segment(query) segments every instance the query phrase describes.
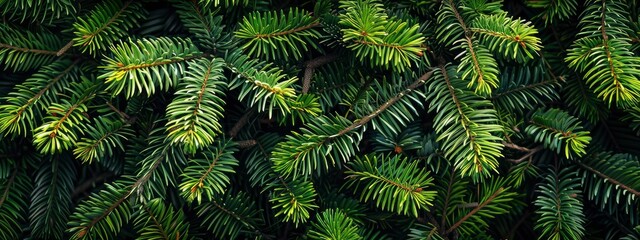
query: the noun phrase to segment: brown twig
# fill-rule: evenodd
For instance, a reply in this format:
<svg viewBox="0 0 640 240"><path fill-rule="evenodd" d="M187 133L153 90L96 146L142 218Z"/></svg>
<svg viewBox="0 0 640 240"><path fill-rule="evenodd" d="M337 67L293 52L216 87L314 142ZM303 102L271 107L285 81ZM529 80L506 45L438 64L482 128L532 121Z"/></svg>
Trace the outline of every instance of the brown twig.
<svg viewBox="0 0 640 240"><path fill-rule="evenodd" d="M255 108L251 108L240 118L228 133L229 136L233 138L234 137L235 137L242 128L247 124L249 120L255 113Z"/></svg>
<svg viewBox="0 0 640 240"><path fill-rule="evenodd" d="M303 94L307 93L310 87L311 81L311 79L316 68L323 65L333 61L339 57L339 55L335 53L331 53L331 54L321 56L314 59L310 60L305 63L305 70L303 79L302 92Z"/></svg>
<svg viewBox="0 0 640 240"><path fill-rule="evenodd" d="M237 143L239 148L244 149L252 147L256 145L257 143L257 141L253 139L248 139L250 140L243 140L235 142Z"/></svg>
<svg viewBox="0 0 640 240"><path fill-rule="evenodd" d="M531 160L532 155L544 149L542 146L537 146L536 148L530 149L528 153L517 159L507 159L507 161L517 164L527 159Z"/></svg>
<svg viewBox="0 0 640 240"><path fill-rule="evenodd" d="M113 175L109 172L103 172L102 174L96 175L92 178L88 180L85 181L74 190L72 194L72 198L74 198L85 192L90 188L94 186L97 183L102 181Z"/></svg>
<svg viewBox="0 0 640 240"><path fill-rule="evenodd" d="M532 150L530 149L525 147L519 146L515 144L511 143L503 142L502 143L505 147L520 151L525 152L529 152Z"/></svg>
<svg viewBox="0 0 640 240"><path fill-rule="evenodd" d="M520 219L516 223L512 228L508 236L510 238L504 238L507 239L513 239L513 238L515 235L516 231L519 227L519 226L523 224L525 220L529 218L529 216L531 213L530 211L526 211Z"/></svg>
<svg viewBox="0 0 640 240"><path fill-rule="evenodd" d="M25 52L29 52L38 54L53 55L57 55L57 51L53 51L37 49L33 49L25 48L14 46L7 44L0 43L0 48L5 48L18 51Z"/></svg>
<svg viewBox="0 0 640 240"><path fill-rule="evenodd" d="M74 42L75 41L71 40L56 53L56 56L60 56L62 55L72 47Z"/></svg>
<svg viewBox="0 0 640 240"><path fill-rule="evenodd" d="M470 202L472 203L468 203L460 204L456 205L457 208L474 208L479 206L479 203L477 202Z"/></svg>
<svg viewBox="0 0 640 240"><path fill-rule="evenodd" d="M129 122L131 121L131 117L125 113L121 111L114 106L109 102L106 102L106 103L109 107L111 109L115 112L123 119L127 122Z"/></svg>

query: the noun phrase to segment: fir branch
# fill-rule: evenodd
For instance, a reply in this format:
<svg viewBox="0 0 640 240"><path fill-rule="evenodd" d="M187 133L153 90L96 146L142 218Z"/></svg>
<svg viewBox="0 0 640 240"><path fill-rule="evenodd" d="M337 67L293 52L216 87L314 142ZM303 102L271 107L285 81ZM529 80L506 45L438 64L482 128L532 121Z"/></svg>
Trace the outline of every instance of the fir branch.
<svg viewBox="0 0 640 240"><path fill-rule="evenodd" d="M168 240L170 239L162 224L163 223L160 223L154 213L148 208L146 204L143 204L142 208L143 208L160 232L162 236L162 239ZM164 226L167 227L174 227L172 226Z"/></svg>
<svg viewBox="0 0 640 240"><path fill-rule="evenodd" d="M454 101L457 110L461 118L460 120L468 138L471 146L473 149L473 154L478 154L481 152L480 148L476 142L473 133L469 127L469 118L468 120L465 113L462 108L461 103L456 94L454 88L451 83L445 67L440 65L440 70L442 73L448 89L453 101ZM483 171L482 163L479 161L478 157L474 157L473 160L478 172Z"/></svg>
<svg viewBox="0 0 640 240"><path fill-rule="evenodd" d="M117 71L122 72L130 71L144 68L148 68L152 67L166 65L181 62L185 62L192 59L196 59L206 57L206 55L204 54L198 54L196 55L190 56L178 59L172 59L168 61L156 61L152 63L148 63L134 64L123 66L116 68Z"/></svg>
<svg viewBox="0 0 640 240"><path fill-rule="evenodd" d="M404 90L377 108L377 110L370 114L358 120L354 121L354 123L347 127L342 130L336 134L330 136L325 140L336 138L341 136L352 131L353 130L362 126L377 116L398 101L405 95L409 93L415 89L421 86L432 76L436 69L434 69L424 74L417 80L410 85Z"/></svg>
<svg viewBox="0 0 640 240"><path fill-rule="evenodd" d="M451 168L451 172L449 174L449 179L447 182L447 190L445 200L442 209L443 212L440 214L442 215L440 224L436 224L433 226L437 226L440 230L440 234L445 234L444 230L445 231L444 227L447 222L447 210L449 207L449 202L451 199L452 189L454 184L455 174L455 168Z"/></svg>
<svg viewBox="0 0 640 240"><path fill-rule="evenodd" d="M603 40L602 44L607 56L607 60L610 70L612 78L613 76L613 81L616 89L619 89L616 91L624 91L624 89L621 85L618 79L618 75L615 69L615 68L611 54L610 47L608 43L608 39L609 39L608 35L606 31L608 29L608 25L605 20L606 20L606 13L605 11L607 10L606 1L602 1L601 18L601 22L600 20L601 25L600 28Z"/></svg>
<svg viewBox="0 0 640 240"><path fill-rule="evenodd" d="M106 217L123 203L128 197L128 195L131 191L131 189L129 189L129 190L114 202L111 204L109 204L109 208L105 209L101 214L94 218L93 218L91 222L85 226L84 225L80 231L79 230L78 236L81 238L85 236L95 225Z"/></svg>
<svg viewBox="0 0 640 240"><path fill-rule="evenodd" d="M256 34L255 37L259 39L276 37L280 36L287 35L306 30L316 27L320 25L320 22L315 21L313 23L285 31L269 33L265 34Z"/></svg>
<svg viewBox="0 0 640 240"><path fill-rule="evenodd" d="M83 39L92 38L102 32L112 24L114 23L116 19L118 19L126 9L133 1L126 1L119 11L112 15L112 17L104 24L91 33L83 35L82 37ZM88 45L90 42L89 40L82 45L84 46Z"/></svg>
<svg viewBox="0 0 640 240"><path fill-rule="evenodd" d="M28 53L32 53L48 55L51 55L60 56L58 55L58 51L54 51L37 49L24 48L10 45L8 44L0 43L0 48L4 48L18 51ZM67 55L69 54L64 54Z"/></svg>
<svg viewBox="0 0 640 240"><path fill-rule="evenodd" d="M16 113L15 116L11 122L12 124L19 120L24 111L30 106L37 100L63 77L71 71L81 60L77 58L72 64L57 75L52 79L50 80L48 84L35 95L31 98L22 106L19 109Z"/></svg>
<svg viewBox="0 0 640 240"><path fill-rule="evenodd" d="M477 79L472 79L468 86L476 86L474 90L481 93L487 94L491 94L491 89L486 84L490 84L496 85L495 83L497 80L495 76L493 76L493 80L487 78L485 82L485 72L482 67L478 58L476 50L474 46L474 41L472 38L471 32L464 21L453 0L449 0L448 3L462 29L464 32L464 42L467 46L467 50L464 54L468 56L471 61L472 68L476 75ZM462 63L459 67L463 67ZM484 64L488 64L488 62Z"/></svg>
<svg viewBox="0 0 640 240"><path fill-rule="evenodd" d="M466 25L465 22L457 9L457 7L454 2L453 0L448 0L448 4L450 5L452 11L453 11L456 18L463 29L465 33L465 35L469 35L469 29Z"/></svg>
<svg viewBox="0 0 640 240"><path fill-rule="evenodd" d="M219 148L217 153L216 153L212 163L209 164L209 166L205 172L200 175L202 176L198 179L197 184L196 184L192 186L191 191L192 193L196 192L197 189L202 187L204 184L205 179L209 176L216 166L221 157L225 156L223 155L225 148Z"/></svg>
<svg viewBox="0 0 640 240"><path fill-rule="evenodd" d="M93 97L90 96L85 96L85 97L69 107L63 116L57 122L51 130L51 132L49 136L51 138L55 138L58 132L62 125L70 116L74 111L87 101Z"/></svg>
<svg viewBox="0 0 640 240"><path fill-rule="evenodd" d="M20 162L18 162L18 163L11 174L11 175L6 184L6 186L5 190L0 198L0 207L2 207L5 201L8 198L9 194L9 193L17 175L18 175L18 171L20 168L19 166L18 168Z"/></svg>
<svg viewBox="0 0 640 240"><path fill-rule="evenodd" d="M580 162L576 162L578 165L585 169L586 169L602 178L609 182L631 193L637 197L640 197L640 191L634 189L604 174L599 171L584 164Z"/></svg>
<svg viewBox="0 0 640 240"><path fill-rule="evenodd" d="M452 232L457 228L464 222L484 207L490 203L500 194L505 190L501 187L496 191L486 200L472 210L458 221L449 228L444 234L448 234Z"/></svg>
<svg viewBox="0 0 640 240"><path fill-rule="evenodd" d="M162 150L162 152L158 154L154 160L152 162L154 163L148 168L150 169L146 169L146 173L141 177L131 186L131 190L130 190L124 195L126 199L127 198L132 194L134 190L136 190L141 191L138 188L147 182L153 174L153 173L160 165L163 161L166 154L167 156L169 148L171 147L165 146Z"/></svg>
<svg viewBox="0 0 640 240"><path fill-rule="evenodd" d="M210 203L213 203L215 207L219 209L225 213L231 216L237 220L242 222L244 225L249 227L253 230L255 230L255 226L249 222L246 218L240 215L239 215L233 211L224 207L220 205L217 201L214 200Z"/></svg>

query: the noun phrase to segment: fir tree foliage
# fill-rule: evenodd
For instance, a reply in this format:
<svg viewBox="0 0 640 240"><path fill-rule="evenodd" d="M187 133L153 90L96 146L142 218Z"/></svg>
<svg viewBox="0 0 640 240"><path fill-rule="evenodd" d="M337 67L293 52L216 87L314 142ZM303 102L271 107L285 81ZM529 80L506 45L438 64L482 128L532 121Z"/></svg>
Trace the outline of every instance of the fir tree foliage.
<svg viewBox="0 0 640 240"><path fill-rule="evenodd" d="M536 0L514 1L463 0L283 0L153 0L141 1L119 0L0 0L0 217L0 239L531 239L640 239L640 151L640 71L640 4L631 0Z"/></svg>

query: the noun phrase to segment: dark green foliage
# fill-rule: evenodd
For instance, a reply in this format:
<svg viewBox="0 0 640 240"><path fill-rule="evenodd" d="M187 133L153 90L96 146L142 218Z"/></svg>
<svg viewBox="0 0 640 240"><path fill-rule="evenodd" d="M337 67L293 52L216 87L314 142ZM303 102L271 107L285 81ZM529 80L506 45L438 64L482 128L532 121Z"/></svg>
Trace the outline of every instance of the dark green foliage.
<svg viewBox="0 0 640 240"><path fill-rule="evenodd" d="M89 198L80 203L76 207L74 212L69 218L67 231L71 233L73 239L99 239L113 238L123 225L128 223L133 213L132 205L126 199L131 192L126 185L126 181L117 181L106 185L104 189L89 196Z"/></svg>
<svg viewBox="0 0 640 240"><path fill-rule="evenodd" d="M136 239L157 239L158 235L166 239L189 239L188 231L189 229L189 225L186 221L186 217L181 210L176 210L171 206L167 206L161 199L157 198L151 200L147 203L142 205L136 214L137 215L132 222L140 236Z"/></svg>
<svg viewBox="0 0 640 240"><path fill-rule="evenodd" d="M539 239L581 239L584 235L584 230L585 218L582 210L583 206L580 194L580 180L573 169L565 168L567 169L551 171L537 189L539 195L534 203L538 208L535 213L539 215L535 228L541 232Z"/></svg>
<svg viewBox="0 0 640 240"><path fill-rule="evenodd" d="M94 123L88 126L86 137L77 141L76 146L73 152L77 159L90 163L93 161L102 161L103 159L107 159L115 155L118 151L123 151L124 147L123 142L134 135L130 125L119 120L112 119L108 117L100 117L94 119Z"/></svg>
<svg viewBox="0 0 640 240"><path fill-rule="evenodd" d="M31 194L30 213L30 225L35 236L39 238L61 239L66 228L66 220L71 213L71 197L76 176L74 163L72 158L69 155L53 156L48 159L41 159L43 161L35 174L34 188Z"/></svg>
<svg viewBox="0 0 640 240"><path fill-rule="evenodd" d="M99 0L0 0L0 239L524 239L640 239L640 57L640 3L630 0L536 0L514 1L464 0L257 0Z"/></svg>
<svg viewBox="0 0 640 240"><path fill-rule="evenodd" d="M471 176L475 180L488 176L497 169L497 158L502 156L500 138L495 135L502 130L502 126L498 124L498 119L490 101L486 100L466 89L464 84L458 76L453 66L443 67L436 71L434 78L428 86L429 94L426 99L430 102L429 111L437 111L434 121L434 128L438 135L437 140L442 142L442 147L445 157L454 161L454 166L465 176Z"/></svg>
<svg viewBox="0 0 640 240"><path fill-rule="evenodd" d="M247 194L241 192L233 194L229 193L215 198L201 205L197 208L198 212L198 216L202 218L202 226L213 232L216 237L221 238L225 238L236 239L242 233L251 236L255 234L255 230L263 224L263 220L257 207Z"/></svg>
<svg viewBox="0 0 640 240"><path fill-rule="evenodd" d="M4 102L6 103L1 106L2 110L0 117L2 120L0 127L2 133L8 135L25 135L37 127L42 121L37 119L41 119L49 105L58 101L59 95L69 86L71 82L77 81L77 66L78 62L67 61L63 60L51 64L42 68L22 83L15 86L13 91L8 96L4 96Z"/></svg>
<svg viewBox="0 0 640 240"><path fill-rule="evenodd" d="M0 229L3 233L5 239L12 239L19 238L21 229L21 225L27 218L29 202L29 195L33 188L33 184L26 171L26 164L25 164L17 159L3 159L4 161L3 168L10 170L2 178L0 188L1 195L0 196ZM56 234L60 233L52 233Z"/></svg>

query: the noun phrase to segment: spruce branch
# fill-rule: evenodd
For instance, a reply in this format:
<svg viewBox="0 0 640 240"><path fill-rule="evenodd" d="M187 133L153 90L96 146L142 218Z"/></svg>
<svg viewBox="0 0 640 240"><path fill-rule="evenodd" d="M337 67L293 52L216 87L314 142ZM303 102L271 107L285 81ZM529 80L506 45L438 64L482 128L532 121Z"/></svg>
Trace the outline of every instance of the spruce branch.
<svg viewBox="0 0 640 240"><path fill-rule="evenodd" d="M130 124L132 124L135 119L136 118L131 118L129 115L122 111L118 109L109 102L107 100L106 104L111 110L115 112L119 115L121 119Z"/></svg>

